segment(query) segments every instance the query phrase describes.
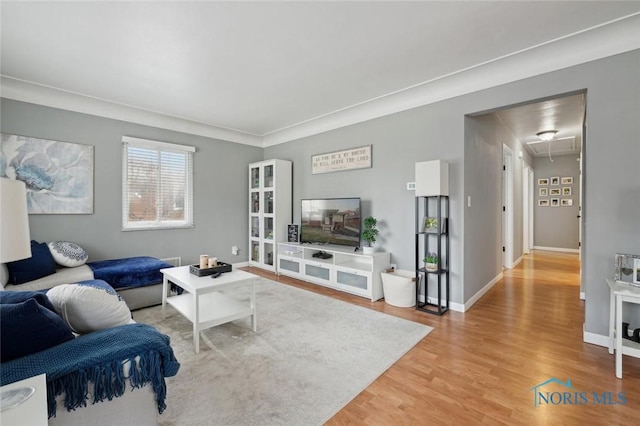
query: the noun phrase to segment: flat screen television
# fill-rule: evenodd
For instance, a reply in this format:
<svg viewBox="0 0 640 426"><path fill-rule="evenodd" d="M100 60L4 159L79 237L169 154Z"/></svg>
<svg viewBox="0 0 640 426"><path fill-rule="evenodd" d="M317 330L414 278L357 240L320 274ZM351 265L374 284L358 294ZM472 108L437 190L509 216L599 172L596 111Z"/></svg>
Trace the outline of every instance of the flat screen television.
<svg viewBox="0 0 640 426"><path fill-rule="evenodd" d="M360 198L329 198L325 199L303 199L301 206L301 224L300 239L301 243L329 244L356 247L360 246L361 221L360 214Z"/></svg>

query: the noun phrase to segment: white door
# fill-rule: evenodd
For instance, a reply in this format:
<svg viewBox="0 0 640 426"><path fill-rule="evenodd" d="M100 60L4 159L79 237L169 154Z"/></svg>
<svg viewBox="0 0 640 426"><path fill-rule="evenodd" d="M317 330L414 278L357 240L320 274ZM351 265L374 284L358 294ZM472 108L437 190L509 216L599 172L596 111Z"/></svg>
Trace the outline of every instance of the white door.
<svg viewBox="0 0 640 426"><path fill-rule="evenodd" d="M502 199L502 220L503 236L502 240L503 260L503 267L509 269L513 267L513 204L513 151L507 146L503 144Z"/></svg>
<svg viewBox="0 0 640 426"><path fill-rule="evenodd" d="M529 223L530 217L529 218L530 213L529 204L530 203L529 190L530 168L525 162L523 165L522 197L523 203L522 209L523 215L523 254L528 254L530 245Z"/></svg>

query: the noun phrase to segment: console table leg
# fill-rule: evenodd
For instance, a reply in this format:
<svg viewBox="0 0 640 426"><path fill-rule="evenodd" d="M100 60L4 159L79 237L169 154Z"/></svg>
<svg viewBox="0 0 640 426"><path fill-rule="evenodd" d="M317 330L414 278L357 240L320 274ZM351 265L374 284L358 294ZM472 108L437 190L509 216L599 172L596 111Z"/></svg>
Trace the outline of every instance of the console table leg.
<svg viewBox="0 0 640 426"><path fill-rule="evenodd" d="M614 353L614 340L617 333L618 333L616 319L616 313L615 296L613 291L610 291L610 304L609 327L609 345L608 349L610 355Z"/></svg>
<svg viewBox="0 0 640 426"><path fill-rule="evenodd" d="M616 328L615 339L616 343L615 354L616 360L615 364L616 370L616 377L620 379L622 378L622 335L620 332L621 328L622 316L622 297L616 296L615 322Z"/></svg>

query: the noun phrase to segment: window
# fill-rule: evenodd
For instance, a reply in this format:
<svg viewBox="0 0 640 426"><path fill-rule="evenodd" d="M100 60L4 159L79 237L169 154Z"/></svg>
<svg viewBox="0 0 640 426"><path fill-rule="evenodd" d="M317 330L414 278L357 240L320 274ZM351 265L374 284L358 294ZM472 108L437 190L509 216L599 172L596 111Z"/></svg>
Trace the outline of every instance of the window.
<svg viewBox="0 0 640 426"><path fill-rule="evenodd" d="M137 230L193 227L193 201L192 192L194 147L173 144L123 136L123 230Z"/></svg>

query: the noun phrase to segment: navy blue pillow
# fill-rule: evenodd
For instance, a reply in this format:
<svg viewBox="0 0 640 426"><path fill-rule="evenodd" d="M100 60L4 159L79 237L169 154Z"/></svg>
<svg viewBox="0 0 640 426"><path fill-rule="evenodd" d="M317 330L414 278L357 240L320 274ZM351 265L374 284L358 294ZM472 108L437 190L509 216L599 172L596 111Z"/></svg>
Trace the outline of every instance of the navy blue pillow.
<svg viewBox="0 0 640 426"><path fill-rule="evenodd" d="M47 349L73 339L74 337L70 329L61 317L42 306L35 299L31 298L23 302L14 304L3 304L0 309L0 348L0 361L5 362Z"/></svg>
<svg viewBox="0 0 640 426"><path fill-rule="evenodd" d="M53 305L46 294L46 292L28 291L0 291L0 305L9 304L15 304L23 302L29 299L34 299L42 306L50 310L55 313L57 313Z"/></svg>
<svg viewBox="0 0 640 426"><path fill-rule="evenodd" d="M7 263L9 274L9 284L20 284L41 278L52 274L56 272L56 263L46 243L42 243L32 240L31 245L32 257L27 259Z"/></svg>

